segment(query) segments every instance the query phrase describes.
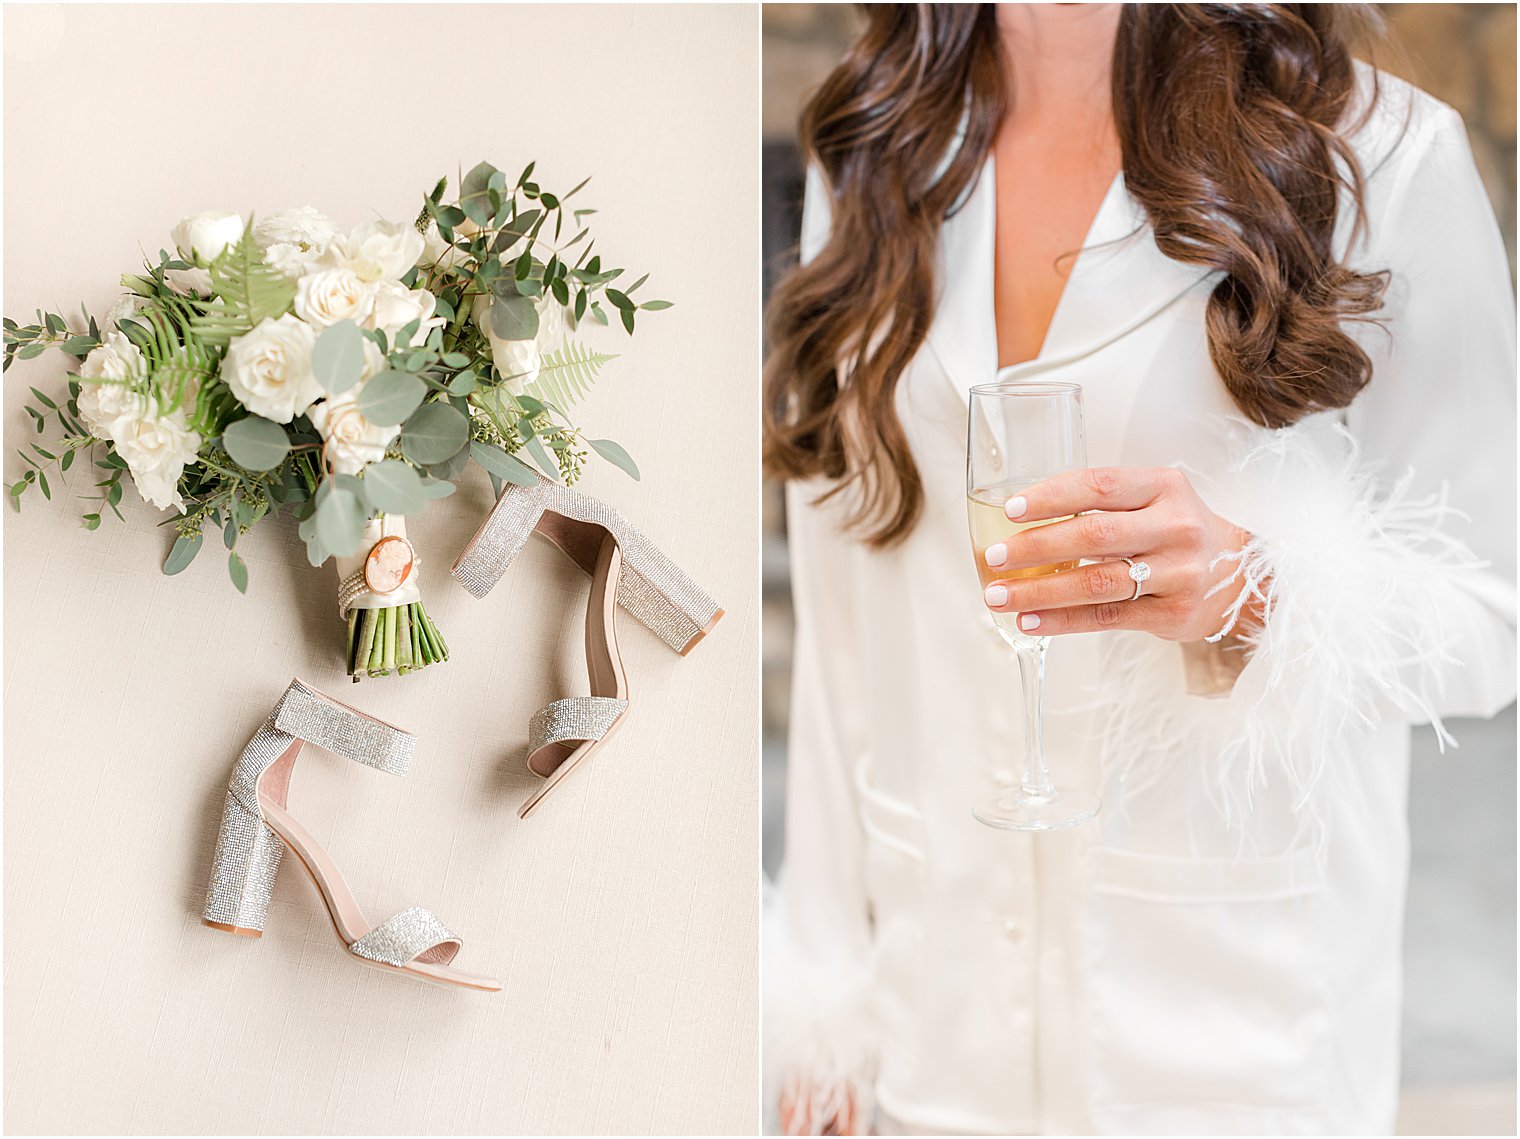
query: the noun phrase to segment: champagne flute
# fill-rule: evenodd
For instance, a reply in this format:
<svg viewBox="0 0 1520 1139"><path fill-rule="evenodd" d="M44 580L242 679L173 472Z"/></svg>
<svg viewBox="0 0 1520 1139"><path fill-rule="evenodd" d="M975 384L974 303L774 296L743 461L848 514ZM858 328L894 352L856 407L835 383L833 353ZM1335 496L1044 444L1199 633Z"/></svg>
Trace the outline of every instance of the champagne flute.
<svg viewBox="0 0 1520 1139"><path fill-rule="evenodd" d="M989 568L983 555L987 547L1022 531L1063 519L1014 522L1003 512L1006 500L1054 474L1087 465L1081 387L1075 384L1042 382L981 384L970 390L967 474L968 517L974 556L984 590L996 581L1042 576L1077 567L1079 559L1014 570ZM1069 828L1094 818L1101 806L1096 795L1076 790L1058 790L1050 777L1044 752L1042 698L1048 637L1031 636L1018 629L1016 613L993 613L999 634L1014 652L1024 701L1025 741L1021 779L1017 787L993 789L978 800L972 812L981 823L1000 829L1037 831Z"/></svg>

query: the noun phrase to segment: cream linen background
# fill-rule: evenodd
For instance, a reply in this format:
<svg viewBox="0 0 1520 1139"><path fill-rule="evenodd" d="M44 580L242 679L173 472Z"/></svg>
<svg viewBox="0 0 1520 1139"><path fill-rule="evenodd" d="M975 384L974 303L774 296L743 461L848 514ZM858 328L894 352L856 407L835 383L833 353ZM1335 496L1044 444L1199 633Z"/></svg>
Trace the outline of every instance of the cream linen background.
<svg viewBox="0 0 1520 1139"><path fill-rule="evenodd" d="M428 605L452 646L451 662L406 680L343 681L331 567L311 570L287 518L243 541L253 580L246 599L232 590L215 534L185 575L160 576L168 536L129 489L126 526L79 527L81 476L5 519L5 1121L7 1132L256 1133L730 1132L756 1129L757 640L755 379L758 357L756 14L750 7L13 7L5 9L5 312L85 302L103 314L117 280L185 214L214 207L264 212L310 202L346 226L377 216L410 220L434 178L485 158L513 171L533 157L545 186L566 190L587 173L599 244L678 306L604 340L623 353L579 415L589 430L622 440L642 465L640 484L599 463L583 484L626 512L724 605L729 617L684 661L628 620L622 626L634 711L614 744L525 823L514 812L532 785L521 760L529 715L549 699L586 690L580 642L586 583L551 546L536 540L488 599L476 603L445 572L491 503L483 476L415 522ZM502 977L504 994L451 993L356 967L340 949L305 876L283 867L262 941L220 935L197 920L231 762L294 674L420 734L417 762L403 781L310 749L296 772L292 809L332 852L373 921L425 904L463 935L462 967ZM61 356L18 364L5 376L6 483L17 477L27 384L60 384Z"/></svg>

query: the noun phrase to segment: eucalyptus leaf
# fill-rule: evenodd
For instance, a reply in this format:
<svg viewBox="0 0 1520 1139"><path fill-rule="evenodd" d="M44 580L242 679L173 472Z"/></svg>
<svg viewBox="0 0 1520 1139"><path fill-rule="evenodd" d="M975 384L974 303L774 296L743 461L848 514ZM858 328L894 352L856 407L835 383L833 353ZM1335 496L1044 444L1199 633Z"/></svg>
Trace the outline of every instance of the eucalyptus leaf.
<svg viewBox="0 0 1520 1139"><path fill-rule="evenodd" d="M368 513L370 508L366 483L355 475L341 473L329 476L328 482L335 488L342 488L355 497Z"/></svg>
<svg viewBox="0 0 1520 1139"><path fill-rule="evenodd" d="M404 424L401 434L402 450L408 459L422 465L431 465L445 462L464 449L469 435L469 425L464 415L445 403L427 403L416 410Z"/></svg>
<svg viewBox="0 0 1520 1139"><path fill-rule="evenodd" d="M229 553L228 568L229 575L234 585L240 593L246 594L249 576L247 566L235 550Z"/></svg>
<svg viewBox="0 0 1520 1139"><path fill-rule="evenodd" d="M316 535L324 546L333 553L342 556L355 552L362 540L367 513L359 498L345 487L333 486L319 502L315 513Z"/></svg>
<svg viewBox="0 0 1520 1139"><path fill-rule="evenodd" d="M470 447L471 456L491 475L519 486L530 487L537 484L538 478L532 468L497 445L474 441Z"/></svg>
<svg viewBox="0 0 1520 1139"><path fill-rule="evenodd" d="M434 479L449 485L463 474L469 463L471 457L468 448L461 448L458 452L445 461L427 466L428 474Z"/></svg>
<svg viewBox="0 0 1520 1139"><path fill-rule="evenodd" d="M589 445L601 456L621 469L636 481L640 479L639 471L633 459L621 445L609 439L588 440Z"/></svg>
<svg viewBox="0 0 1520 1139"><path fill-rule="evenodd" d="M422 478L412 466L397 460L387 460L367 466L364 481L367 487L369 501L377 510L387 513L404 515L420 512L425 506L427 499L423 491Z"/></svg>
<svg viewBox="0 0 1520 1139"><path fill-rule="evenodd" d="M560 473L557 465L544 446L542 441L535 435L526 438L525 445L528 452L550 479L557 481Z"/></svg>
<svg viewBox="0 0 1520 1139"><path fill-rule="evenodd" d="M453 494L456 488L452 481L429 478L422 481L422 492L429 499L441 499Z"/></svg>
<svg viewBox="0 0 1520 1139"><path fill-rule="evenodd" d="M164 563L162 571L165 575L176 575L189 566L200 550L203 540L203 534L198 531L191 534L182 534L174 542Z"/></svg>
<svg viewBox="0 0 1520 1139"><path fill-rule="evenodd" d="M347 390L359 382L364 370L364 335L352 320L343 320L327 328L317 337L312 356L313 371L318 381L328 393L337 394Z"/></svg>
<svg viewBox="0 0 1520 1139"><path fill-rule="evenodd" d="M539 328L539 316L534 298L519 295L511 297L493 297L490 306L490 317L492 330L498 338L505 340L531 340L536 336Z"/></svg>
<svg viewBox="0 0 1520 1139"><path fill-rule="evenodd" d="M372 377L365 385L358 398L359 410L368 421L380 426L393 426L401 424L418 408L427 392L427 387L423 381L412 374L387 369Z"/></svg>
<svg viewBox="0 0 1520 1139"><path fill-rule="evenodd" d="M529 234L544 214L540 209L532 209L519 214L502 229L496 244L498 252L504 251L507 247Z"/></svg>
<svg viewBox="0 0 1520 1139"><path fill-rule="evenodd" d="M488 163L482 162L465 175L461 184L461 194L459 205L469 219L483 227L490 222L495 212L491 197L491 179L498 172Z"/></svg>
<svg viewBox="0 0 1520 1139"><path fill-rule="evenodd" d="M228 424L223 434L223 444L232 460L250 472L273 470L281 464L290 452L290 443L284 427L260 416L251 415Z"/></svg>

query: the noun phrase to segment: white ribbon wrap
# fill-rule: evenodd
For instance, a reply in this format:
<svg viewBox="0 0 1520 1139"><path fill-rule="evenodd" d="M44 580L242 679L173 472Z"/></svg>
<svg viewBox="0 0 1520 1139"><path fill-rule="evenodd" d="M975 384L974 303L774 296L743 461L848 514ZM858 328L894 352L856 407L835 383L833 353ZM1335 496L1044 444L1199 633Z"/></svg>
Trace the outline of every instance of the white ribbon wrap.
<svg viewBox="0 0 1520 1139"><path fill-rule="evenodd" d="M384 515L367 522L359 549L354 554L335 558L339 584L355 573L362 573L366 559L373 548L383 537L406 537L405 517L398 515ZM398 589L383 595L364 589L348 604L347 609L379 609L402 606L420 601L420 590L418 584L421 561L413 546L414 560L412 569L406 580Z"/></svg>

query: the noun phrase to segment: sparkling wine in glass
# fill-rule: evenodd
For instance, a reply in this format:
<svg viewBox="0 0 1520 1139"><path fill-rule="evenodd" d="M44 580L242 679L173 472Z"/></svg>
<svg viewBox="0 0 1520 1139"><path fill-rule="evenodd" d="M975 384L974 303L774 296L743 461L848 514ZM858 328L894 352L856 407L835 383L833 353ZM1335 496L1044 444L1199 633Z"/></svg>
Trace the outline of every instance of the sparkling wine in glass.
<svg viewBox="0 0 1520 1139"><path fill-rule="evenodd" d="M1078 560L1014 569L988 567L984 555L986 548L1034 526L1047 525L1062 519L1014 522L1003 512L1006 500L1056 473L1087 466L1081 386L1061 383L997 383L973 387L970 392L967 475L968 521L974 557L983 588L996 582L1047 575L1077 567ZM975 803L972 814L984 824L1001 829L1038 831L1060 829L1084 823L1099 813L1099 798L1081 790L1059 790L1051 779L1044 750L1042 703L1045 657L1050 637L1031 636L1018 629L1015 613L995 613L996 627L1016 658L1024 705L1025 739L1019 786L990 790Z"/></svg>

